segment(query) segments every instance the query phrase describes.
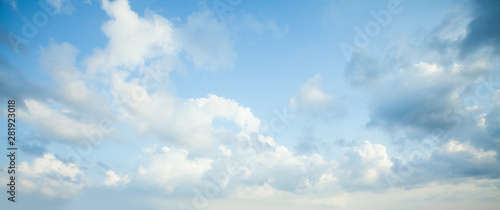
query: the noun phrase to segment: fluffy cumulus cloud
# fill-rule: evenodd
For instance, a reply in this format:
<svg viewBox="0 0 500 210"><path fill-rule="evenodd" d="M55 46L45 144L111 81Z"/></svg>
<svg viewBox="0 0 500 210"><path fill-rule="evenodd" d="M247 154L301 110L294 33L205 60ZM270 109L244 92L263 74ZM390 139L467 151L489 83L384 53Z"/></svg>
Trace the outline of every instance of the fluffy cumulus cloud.
<svg viewBox="0 0 500 210"><path fill-rule="evenodd" d="M84 73L80 69L76 67L76 59L78 51L75 47L68 43L63 43L59 44L55 43L51 43L48 47L42 47L40 52L41 56L39 60L42 68L46 70L56 84L52 87L54 90L52 97L72 108L75 113L87 118L92 117L111 118L112 114L110 108L110 104L107 99L98 92L97 88L92 82L85 78Z"/></svg>
<svg viewBox="0 0 500 210"><path fill-rule="evenodd" d="M205 172L211 169L213 160L208 158L189 158L188 156L189 152L185 150L166 147L151 147L143 149L145 153L142 157L143 164L138 169L138 173L143 181L152 185L157 186L166 193L173 193L175 188L179 185L188 184L199 182Z"/></svg>
<svg viewBox="0 0 500 210"><path fill-rule="evenodd" d="M120 186L128 184L130 181L128 175L123 175L121 176L117 174L111 170L108 170L106 173L106 178L103 182L104 185L107 186Z"/></svg>
<svg viewBox="0 0 500 210"><path fill-rule="evenodd" d="M43 155L43 157L34 159L32 163L25 162L21 162L19 166L19 170L23 180L20 188L22 191L29 192L36 192L41 193L47 197L68 199L74 196L84 188L88 184L82 171L74 164L67 164L56 158L53 154L48 153Z"/></svg>
<svg viewBox="0 0 500 210"><path fill-rule="evenodd" d="M290 109L302 112L308 112L313 113L324 114L329 111L331 111L334 107L334 101L332 96L326 93L322 90L321 83L322 78L320 74L316 74L313 78L309 79L306 83L301 86L299 96L296 98L291 98L289 104Z"/></svg>
<svg viewBox="0 0 500 210"><path fill-rule="evenodd" d="M150 131L159 137L171 142L194 149L212 148L218 145L217 142L227 142L229 138L235 138L239 132L240 135L258 132L260 125L260 120L254 116L250 109L239 104L233 100L228 99L211 94L204 98L194 98L183 101L179 99L169 98L155 94L148 98L143 102L149 109L142 109L147 112L140 113L138 118L139 126L144 128L146 131ZM216 119L224 119L237 125L238 131L237 133L228 133L228 129L218 128L213 125ZM163 112L163 116L158 114ZM165 103L157 103L163 101Z"/></svg>
<svg viewBox="0 0 500 210"><path fill-rule="evenodd" d="M152 61L166 59L179 56L183 53L184 57L191 62L199 69L218 70L232 67L236 54L229 38L229 32L224 24L218 21L210 11L206 10L192 14L187 18L187 22L176 27L167 19L148 10L143 18L131 10L130 6L126 0L112 1L102 1L102 7L111 19L102 25L103 32L110 40L104 49L96 49L93 55L84 60L90 74L102 72L108 72L114 69L134 70L139 67L143 67ZM172 69L162 69L166 73ZM158 68L164 68L161 64Z"/></svg>
<svg viewBox="0 0 500 210"><path fill-rule="evenodd" d="M378 189L387 186L385 178L385 174L390 171L393 164L386 152L386 146L379 144L373 144L369 141L365 141L361 146L352 147L348 147L345 149L344 160L341 165L340 171L341 175L341 184L344 185L345 189L353 190L366 189Z"/></svg>
<svg viewBox="0 0 500 210"><path fill-rule="evenodd" d="M283 146L277 143L270 136L254 135L240 137L237 142L233 142L229 145L220 146L220 156L213 160L211 169L205 172L202 178L203 182L193 189L199 189L201 194L210 197L217 197L221 199L237 199L243 202L252 201L276 201L284 205L309 205L338 206L345 202L346 194L342 192L336 173L338 165L335 161L325 159L318 154L303 155L293 153ZM182 188L188 188L192 186L184 183ZM212 190L206 191L209 185Z"/></svg>
<svg viewBox="0 0 500 210"><path fill-rule="evenodd" d="M325 159L318 154L304 155L294 154L285 147L275 142L271 137L254 134L248 136L244 135L227 145L219 145L220 154L211 159L202 155L190 154L187 150L156 146L146 148L141 156L142 164L138 170L138 176L146 182L167 193L175 192L192 194L194 192L210 198L227 199L258 200L269 200L278 199L282 202L299 204L337 206L345 201L347 195L342 192L336 173L338 165L335 161Z"/></svg>
<svg viewBox="0 0 500 210"><path fill-rule="evenodd" d="M218 21L212 12L207 10L205 11L195 13L189 16L187 23L180 26L176 32L175 37L183 51L186 53L186 57L191 60L197 69L206 70L214 70L231 68L237 56L230 41L229 37L230 33L224 23Z"/></svg>
<svg viewBox="0 0 500 210"><path fill-rule="evenodd" d="M297 193L302 190L307 191L308 188L312 188L320 182L322 181L323 176L331 175L332 171L339 165L334 161L325 160L323 157L317 154L305 155L300 155L294 154L285 147L275 143L270 138L267 143L261 136L262 149L257 151L256 156L252 163L249 166L252 172L249 179L257 183L263 184L267 183L275 189Z"/></svg>
<svg viewBox="0 0 500 210"><path fill-rule="evenodd" d="M102 25L102 30L109 39L107 46L103 49L95 49L94 54L88 57L84 62L86 64L88 73L91 74L106 72L110 71L116 68L121 69L133 69L144 64L150 59L158 59L169 55L175 53L177 49L176 43L173 39L173 27L170 21L161 16L155 14L151 12L146 12L146 17L141 17L131 9L127 0L120 0L111 2L106 0L102 2L102 8L111 19Z"/></svg>

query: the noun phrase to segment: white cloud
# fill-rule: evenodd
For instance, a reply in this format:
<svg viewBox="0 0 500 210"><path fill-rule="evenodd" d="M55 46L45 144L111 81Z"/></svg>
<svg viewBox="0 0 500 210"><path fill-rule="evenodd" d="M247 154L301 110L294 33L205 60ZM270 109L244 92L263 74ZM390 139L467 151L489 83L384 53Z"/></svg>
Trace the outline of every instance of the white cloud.
<svg viewBox="0 0 500 210"><path fill-rule="evenodd" d="M180 185L187 184L189 185L193 183L199 182L204 173L211 169L213 160L208 158L189 158L188 156L189 152L185 150L166 147L151 147L144 150L145 154L142 158L143 164L139 167L138 172L142 181L151 185L155 185L162 189L167 193L173 193L175 188Z"/></svg>
<svg viewBox="0 0 500 210"><path fill-rule="evenodd" d="M334 161L325 160L319 154L305 155L295 155L285 147L278 144L270 137L251 135L251 138L243 137L239 138L237 144L219 145L220 152L205 154L189 154L188 150L154 146L143 149L145 153L141 158L143 163L138 170L138 174L143 182L155 186L168 193L175 191L180 193L195 187L202 189L207 182L214 182L211 178L218 177L223 173L227 172L231 174L220 178L221 186L224 190L220 196L241 194L240 198L247 198L254 197L258 199L268 199L267 195L274 197L274 193L283 194L308 194L335 193L340 190L338 180L334 172L338 164ZM244 189L240 186L248 186Z"/></svg>
<svg viewBox="0 0 500 210"><path fill-rule="evenodd" d="M141 17L131 9L127 0L118 0L111 2L103 0L102 7L111 19L102 25L102 30L109 39L107 46L102 49L95 49L94 54L86 58L85 62L89 74L104 73L117 69L129 71L137 70L138 67L143 67L152 61L179 56L181 52L185 52L187 60L191 61L197 69L203 69L214 70L231 68L237 56L233 50L233 46L230 40L230 34L225 25L217 20L211 12L207 10L193 13L187 18L187 22L176 27L167 19L149 10L145 10L145 16ZM168 73L171 69L162 70Z"/></svg>
<svg viewBox="0 0 500 210"><path fill-rule="evenodd" d="M172 25L169 20L150 11L145 11L145 17L139 17L138 14L131 10L127 0L118 0L111 2L104 0L102 3L102 9L112 18L101 26L103 33L110 39L107 45L104 49L95 49L93 55L86 58L85 63L89 74L104 73L112 70L116 68L121 69L134 69L145 64L150 59L156 59L167 56L173 55L177 50L176 43L173 39L173 30Z"/></svg>
<svg viewBox="0 0 500 210"><path fill-rule="evenodd" d="M188 21L186 24L179 26L175 37L179 42L182 49L187 53L188 57L194 64L197 69L215 70L232 68L232 67L238 55L233 51L233 45L230 41L229 36L229 32L224 23L219 22L215 16L210 11L206 10L205 11L194 13L188 17Z"/></svg>
<svg viewBox="0 0 500 210"><path fill-rule="evenodd" d="M46 69L56 84L55 87L50 87L55 90L55 98L71 107L76 114L86 117L90 116L94 118L100 117L105 118L111 118L112 114L109 108L111 104L94 88L92 88L91 83L86 81L84 74L75 66L78 50L70 44L66 43L57 44L52 42L48 47L42 47L40 51L41 56L39 60L42 67Z"/></svg>
<svg viewBox="0 0 500 210"><path fill-rule="evenodd" d="M255 160L257 164L261 164L268 169L269 170L262 170L268 173L270 169L283 167L284 168L294 169L295 170L305 172L309 171L310 173L311 166L326 166L330 165L331 169L337 166L334 162L328 163L330 162L324 160L321 156L317 154L307 155L295 155L291 152L285 147L280 145L275 145L270 148L270 150L266 150L259 153ZM327 170L330 168L325 168L323 169Z"/></svg>
<svg viewBox="0 0 500 210"><path fill-rule="evenodd" d="M328 179L327 175L332 173L338 165L335 161L324 160L322 156L317 154L305 155L298 155L291 152L284 146L277 144L271 137L259 136L255 136L248 139L243 137L242 145L253 145L245 149L238 148L237 152L231 156L231 160L238 161L238 165L244 179L253 183L263 184L266 183L270 186L279 190L293 193L304 192L320 191L316 183L324 182L325 186L332 186L336 183L329 183L336 178ZM307 181L310 185L303 183ZM254 155L249 156L249 153ZM329 184L327 185L327 178Z"/></svg>
<svg viewBox="0 0 500 210"><path fill-rule="evenodd" d="M431 64L423 62L421 62L420 63L413 65L419 70L419 74L420 73L427 76L432 75L438 74L442 72L443 70L442 68L437 66L437 64ZM456 69L455 67L454 69Z"/></svg>
<svg viewBox="0 0 500 210"><path fill-rule="evenodd" d="M320 74L316 74L314 77L309 79L306 83L301 86L300 91L298 98L294 97L290 99L289 106L291 110L295 110L300 112L304 112L316 114L324 114L327 112L332 111L335 107L334 100L332 96L326 93L322 89L321 84L322 78Z"/></svg>
<svg viewBox="0 0 500 210"><path fill-rule="evenodd" d="M463 155L463 160L477 164L483 163L483 164L487 163L494 164L498 161L496 159L497 155L497 152L493 150L485 151L482 149L478 149L466 143L461 143L453 139L452 139L438 149L439 152L445 153L449 155Z"/></svg>
<svg viewBox="0 0 500 210"><path fill-rule="evenodd" d="M385 186L385 173L389 172L393 164L387 155L385 146L380 144L373 144L368 141L364 141L363 145L358 147L351 147L347 149L344 155L345 161L340 165L339 169L341 173L341 184L349 188L353 186L358 187L370 187Z"/></svg>
<svg viewBox="0 0 500 210"><path fill-rule="evenodd" d="M137 123L139 128L142 128L142 131L151 133L160 138L178 144L197 150L213 149L217 142L224 143L229 138L235 138L235 135L247 135L251 133L258 132L260 128L260 120L254 116L250 109L239 104L233 100L228 99L211 94L204 98L193 98L183 101L174 97L168 96L164 93L159 92L154 94L145 96L145 99L132 108L132 115L130 119L133 124ZM222 118L227 120L236 124L239 129L238 133L230 132L229 134L224 130L213 127L213 121L218 118ZM129 83L122 83L125 85L133 85Z"/></svg>
<svg viewBox="0 0 500 210"><path fill-rule="evenodd" d="M106 186L119 186L128 184L130 181L128 175L119 176L112 171L110 170L109 169L106 173L106 177L107 176L103 183Z"/></svg>
<svg viewBox="0 0 500 210"><path fill-rule="evenodd" d="M232 151L225 146L223 145L219 145L219 147L220 151L224 154L223 155L228 157L231 156L232 152Z"/></svg>
<svg viewBox="0 0 500 210"><path fill-rule="evenodd" d="M102 7L111 19L102 25L102 30L110 40L104 49L95 49L93 54L85 59L84 63L87 68L87 76L91 77L96 74L103 74L103 84L109 84L111 97L121 110L126 121L134 125L138 130L180 145L197 149L206 149L222 139L229 139L232 134L220 129L212 129L212 121L216 118L223 118L237 124L243 133L256 132L260 126L260 120L254 117L249 108L244 107L231 100L209 94L206 98L200 98L184 100L176 98L164 77L171 71L182 65L180 57L183 51L187 54L187 58L199 69L211 69L230 68L236 56L232 49L232 45L229 40L229 33L223 23L218 22L209 11L205 11L194 13L187 18L187 23L174 27L170 21L148 10L142 18L132 10L126 0L119 0L111 2L106 0L102 2ZM159 77L150 75L151 71L163 74ZM157 87L153 88L149 83L153 83Z"/></svg>
<svg viewBox="0 0 500 210"><path fill-rule="evenodd" d="M46 137L48 137L62 141L66 141L76 143L80 141L86 141L88 137L93 131L100 130L100 127L96 124L85 122L81 122L67 115L64 109L53 109L38 101L34 100L27 100L23 102L26 104L27 111L19 110L19 112L23 115L25 120L32 125L36 125L40 132Z"/></svg>
<svg viewBox="0 0 500 210"><path fill-rule="evenodd" d="M341 187L338 177L336 177L337 173L333 170L325 170L325 173L321 174L316 180L315 177L309 177L303 178L299 185L297 189L297 194L313 194L334 195L345 191Z"/></svg>
<svg viewBox="0 0 500 210"><path fill-rule="evenodd" d="M44 154L43 158L39 158L35 159L31 167L26 161L21 163L23 171L27 171L31 172L25 176L32 177L38 177L44 175L51 174L55 174L70 178L71 181L75 181L78 176L83 174L76 166L75 164L65 164L61 161L55 158L53 154L48 153Z"/></svg>
<svg viewBox="0 0 500 210"><path fill-rule="evenodd" d="M46 196L51 197L66 198L64 199L70 198L77 194L85 185L84 174L75 164L70 163L66 164L56 158L53 154L47 153L41 158L34 159L32 165L25 161L20 163L19 170L23 180L23 187L19 189L29 192L34 192L38 191Z"/></svg>

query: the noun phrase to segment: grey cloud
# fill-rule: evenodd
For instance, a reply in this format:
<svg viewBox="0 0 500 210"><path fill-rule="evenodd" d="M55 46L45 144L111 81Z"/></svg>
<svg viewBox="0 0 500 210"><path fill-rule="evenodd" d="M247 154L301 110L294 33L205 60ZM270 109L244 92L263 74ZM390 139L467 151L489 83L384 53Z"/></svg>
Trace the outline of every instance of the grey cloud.
<svg viewBox="0 0 500 210"><path fill-rule="evenodd" d="M451 112L456 108L456 100L451 99L451 93L453 95L454 87L450 85L434 85L436 86L419 87L404 89L400 87L390 90L382 91L386 94L380 94L372 103L372 108L370 116L371 120L367 125L371 127L375 126L380 127L392 132L394 128L407 128L412 127L420 131L431 132L437 129L450 130L456 123Z"/></svg>
<svg viewBox="0 0 500 210"><path fill-rule="evenodd" d="M307 154L318 153L319 151L318 145L319 143L319 139L315 138L314 135L314 128L311 126L307 126L302 129L302 131L301 135L297 138L298 140L297 144L294 148L298 153L303 154Z"/></svg>
<svg viewBox="0 0 500 210"><path fill-rule="evenodd" d="M463 59L456 53L465 51L464 44L459 47L459 43L467 43L474 37L485 42L489 39L496 39L487 34L494 33L494 29L482 30L476 26L480 23L486 24L490 23L493 9L487 9L484 14L474 13L478 16L467 26L462 16L453 14L425 36L418 35L420 41L420 50L415 50L413 42L406 42L397 43L391 53L377 56L373 53L367 52L355 54L344 72L347 80L355 87L362 87L373 96L370 108L370 120L366 126L371 127L378 127L390 132L402 130L414 138L422 138L437 130L441 130L447 132L460 126L476 113L461 114L465 109L464 98L477 95L475 92L482 78L486 78L495 71L494 55L484 53L478 58ZM465 38L460 36L460 26L467 29ZM496 3L480 3L478 9L490 4L493 8ZM483 62L482 59L493 64L481 66L476 64ZM437 66L417 67L423 62ZM427 73L433 68L438 69L439 73ZM485 32L484 37L477 35ZM482 45L475 45L479 49ZM420 28L418 33L423 32Z"/></svg>
<svg viewBox="0 0 500 210"><path fill-rule="evenodd" d="M493 97L492 105L492 109L485 117L485 128L487 132L491 138L490 142L498 142L499 139L500 141L500 91L497 91L495 95ZM496 144L497 148L497 152L498 150L500 153L500 145Z"/></svg>
<svg viewBox="0 0 500 210"><path fill-rule="evenodd" d="M376 57L371 54L367 52L361 53L355 53L350 61L347 66L344 73L346 78L350 83L351 85L356 86L370 86L379 79L384 72L384 68L381 67Z"/></svg>
<svg viewBox="0 0 500 210"><path fill-rule="evenodd" d="M0 54L0 89L5 91L0 92L0 99L5 100L14 99L18 100L16 101L21 107L25 107L23 103L24 99L33 98L39 100L44 100L45 93L40 85L35 82L27 80L27 76L25 72L14 67Z"/></svg>
<svg viewBox="0 0 500 210"><path fill-rule="evenodd" d="M462 145L467 145L468 149L457 151L436 150L425 160L416 165L407 165L404 160L396 158L390 159L394 164L391 169L395 173L402 173L406 170L410 170L401 185L412 188L419 184L456 178L467 177L494 179L500 177L500 165L498 155L500 151L500 104L498 86L483 86L498 69L498 52L500 45L498 22L500 14L498 1L481 1L476 3L471 22L459 14L454 14L424 36L420 33L424 30L419 30L418 40L414 41L397 43L395 49L397 53L380 55L369 52L354 55L344 72L347 80L353 87L360 87L371 96L368 127L381 129L389 133L398 145L402 146L421 141L438 133L436 144L442 147L452 139ZM473 107L466 99L471 99L476 102ZM355 162L355 154L349 157ZM479 157L483 153L488 158ZM492 47L494 51L486 50ZM478 93L478 87L483 88ZM492 82L500 81L495 78ZM420 46L415 47L415 42Z"/></svg>
<svg viewBox="0 0 500 210"><path fill-rule="evenodd" d="M476 148L476 150L471 152L470 150L456 151L451 152L440 149L434 151L428 160L420 161L412 161L405 163L398 159L393 159L394 166L391 169L392 173L398 177L397 186L403 186L407 188L412 188L422 184L437 181L443 181L452 180L458 178L470 177L480 179L496 179L500 177L500 164L497 159L498 153L494 156L491 150L481 150ZM473 152L482 152L481 156ZM439 147L443 148L444 144Z"/></svg>
<svg viewBox="0 0 500 210"><path fill-rule="evenodd" d="M465 56L485 46L492 46L495 50L497 54L500 49L500 1L494 0L483 0L481 1L475 1L473 5L475 9L473 13L474 16L472 21L468 24L467 31L467 35L461 44L461 55Z"/></svg>

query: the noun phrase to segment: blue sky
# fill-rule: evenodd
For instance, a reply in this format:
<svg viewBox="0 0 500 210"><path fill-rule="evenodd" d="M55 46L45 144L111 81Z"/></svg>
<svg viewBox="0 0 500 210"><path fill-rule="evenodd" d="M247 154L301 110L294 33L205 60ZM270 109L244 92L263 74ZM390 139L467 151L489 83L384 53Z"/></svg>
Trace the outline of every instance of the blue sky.
<svg viewBox="0 0 500 210"><path fill-rule="evenodd" d="M2 0L0 6L0 99L5 105L11 98L17 102L17 203L7 202L8 193L4 193L1 204L8 209L87 209L91 208L150 209L368 209L497 209L500 204L500 90L499 60L500 44L498 25L500 5L495 1L333 1L329 0L305 1L192 0L180 1L95 1L51 0L31 1ZM3 153L0 183L8 183L6 142ZM6 108L0 124L7 128Z"/></svg>

